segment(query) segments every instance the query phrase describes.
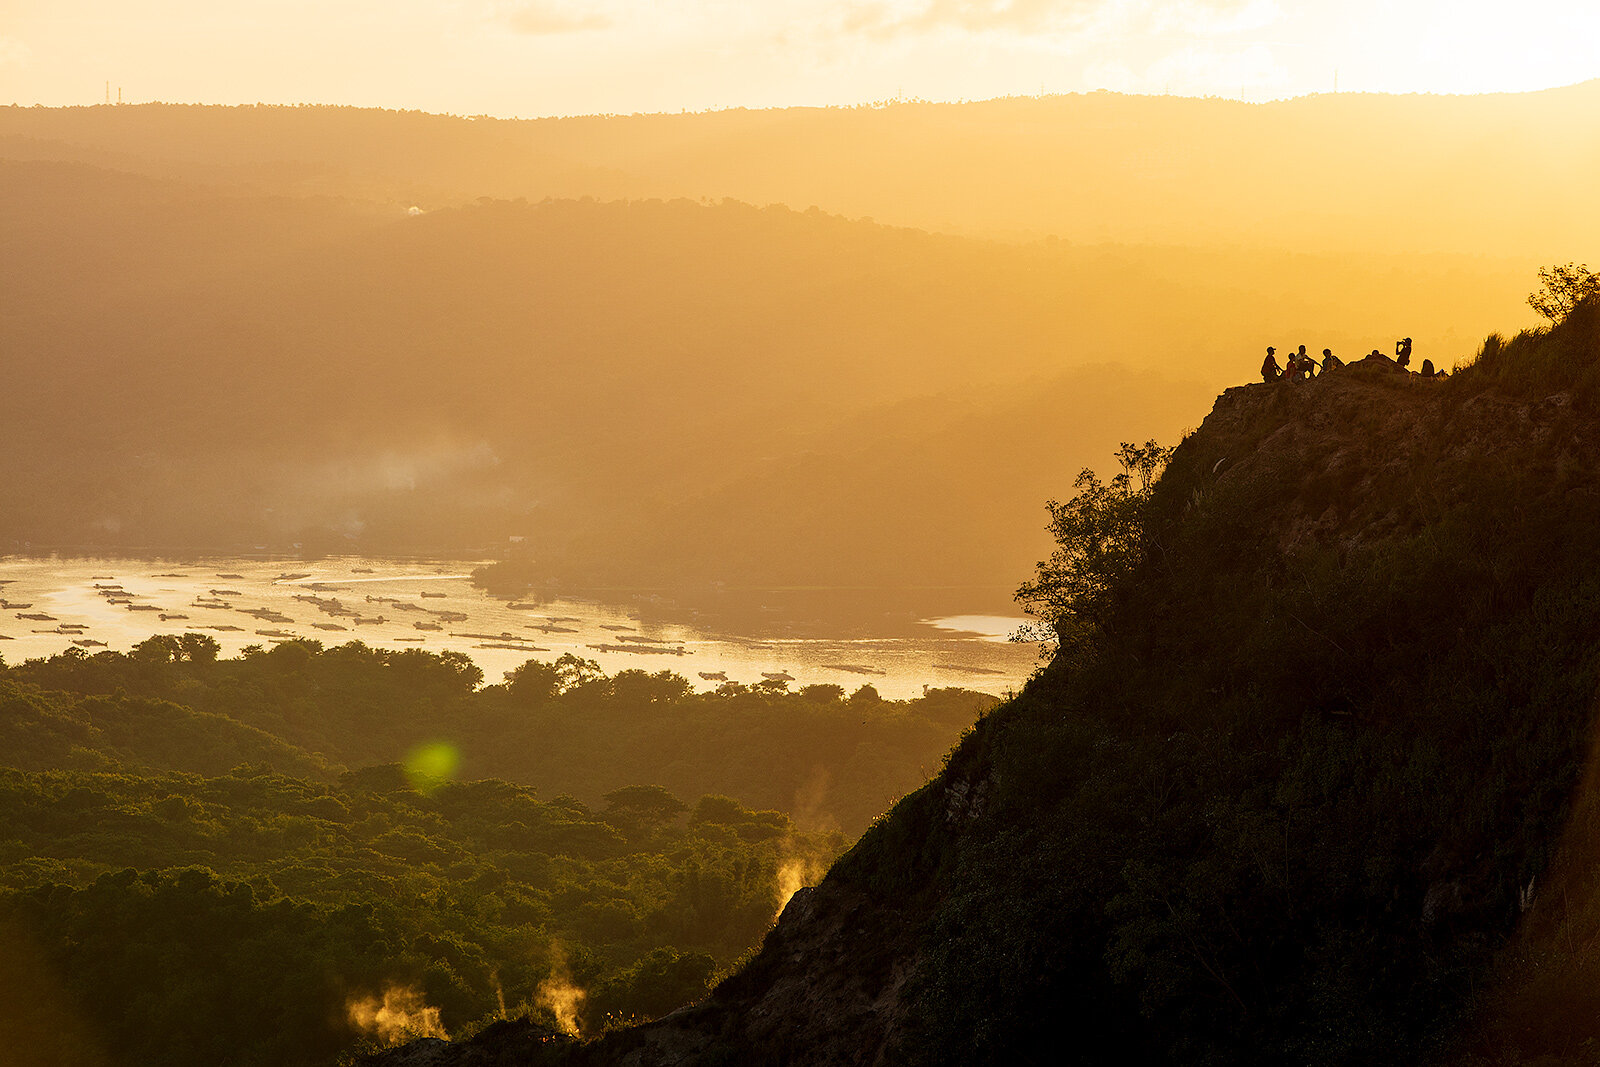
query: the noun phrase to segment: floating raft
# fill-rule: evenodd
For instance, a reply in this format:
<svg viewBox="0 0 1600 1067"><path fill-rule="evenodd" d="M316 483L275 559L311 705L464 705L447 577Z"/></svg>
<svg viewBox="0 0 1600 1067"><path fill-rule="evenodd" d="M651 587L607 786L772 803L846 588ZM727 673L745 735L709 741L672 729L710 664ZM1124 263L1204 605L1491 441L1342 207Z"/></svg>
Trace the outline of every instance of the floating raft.
<svg viewBox="0 0 1600 1067"><path fill-rule="evenodd" d="M853 674L879 676L887 676L887 671L866 665L856 664L820 664L822 669L834 670Z"/></svg>
<svg viewBox="0 0 1600 1067"><path fill-rule="evenodd" d="M688 654L686 649L681 647L670 648L666 647L600 643L587 645L587 647L607 652L618 652L638 654L659 654L683 656Z"/></svg>

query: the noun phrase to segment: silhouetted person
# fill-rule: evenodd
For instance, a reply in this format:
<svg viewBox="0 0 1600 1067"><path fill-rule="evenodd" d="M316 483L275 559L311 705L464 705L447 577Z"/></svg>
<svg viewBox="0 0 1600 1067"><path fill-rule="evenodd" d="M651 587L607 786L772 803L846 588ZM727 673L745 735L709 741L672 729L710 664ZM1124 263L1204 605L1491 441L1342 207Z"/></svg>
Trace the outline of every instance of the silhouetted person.
<svg viewBox="0 0 1600 1067"><path fill-rule="evenodd" d="M1420 376L1426 379L1431 379L1436 377L1435 369L1430 359L1425 358L1422 363L1420 371Z"/></svg>
<svg viewBox="0 0 1600 1067"><path fill-rule="evenodd" d="M1316 361L1306 353L1306 345L1300 345L1294 358L1297 368L1297 375L1299 380L1307 380L1315 376L1317 366Z"/></svg>
<svg viewBox="0 0 1600 1067"><path fill-rule="evenodd" d="M1412 339L1408 337L1396 343L1396 362L1403 370L1409 366L1412 350Z"/></svg>
<svg viewBox="0 0 1600 1067"><path fill-rule="evenodd" d="M1275 358L1275 348L1269 345L1266 350L1266 356L1263 362L1261 370L1264 381L1269 383L1278 380L1284 375Z"/></svg>
<svg viewBox="0 0 1600 1067"><path fill-rule="evenodd" d="M1329 371L1343 368L1345 364L1326 347L1323 351L1322 369L1322 373L1325 374Z"/></svg>

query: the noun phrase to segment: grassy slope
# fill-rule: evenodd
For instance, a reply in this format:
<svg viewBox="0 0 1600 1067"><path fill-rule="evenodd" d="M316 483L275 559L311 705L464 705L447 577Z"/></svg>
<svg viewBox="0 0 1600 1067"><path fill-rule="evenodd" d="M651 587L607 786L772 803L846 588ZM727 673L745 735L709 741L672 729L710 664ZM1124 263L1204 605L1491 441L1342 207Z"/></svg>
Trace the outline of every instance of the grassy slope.
<svg viewBox="0 0 1600 1067"><path fill-rule="evenodd" d="M1600 925L1600 813L1600 743L1592 740L1579 784L1571 799L1571 817L1564 828L1552 864L1523 886L1519 904L1524 912L1516 934L1500 959L1497 980L1468 1038L1468 1062L1500 1064L1552 1064L1600 1060L1600 958L1594 949ZM1533 394L1569 388L1591 406L1600 392L1600 369L1593 357L1600 319L1592 306L1579 309L1571 328L1550 336L1523 334L1508 340L1492 336L1479 362L1483 371Z"/></svg>

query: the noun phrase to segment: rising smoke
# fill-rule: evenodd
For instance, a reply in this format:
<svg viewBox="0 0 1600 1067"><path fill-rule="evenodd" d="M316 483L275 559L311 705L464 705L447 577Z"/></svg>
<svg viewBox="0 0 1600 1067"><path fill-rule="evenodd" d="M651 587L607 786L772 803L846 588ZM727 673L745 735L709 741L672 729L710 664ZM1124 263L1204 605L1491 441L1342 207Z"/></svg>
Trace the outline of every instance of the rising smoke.
<svg viewBox="0 0 1600 1067"><path fill-rule="evenodd" d="M417 1038L428 1037L447 1039L447 1034L441 1024L439 1009L427 1005L422 994L412 987L389 986L380 997L365 997L350 1000L346 1006L347 1016L351 1025L365 1034L373 1036L387 1046L394 1046Z"/></svg>
<svg viewBox="0 0 1600 1067"><path fill-rule="evenodd" d="M802 888L817 883L826 873L827 867L813 856L796 856L785 859L777 870L775 885L777 906L773 918L780 916L792 897Z"/></svg>
<svg viewBox="0 0 1600 1067"><path fill-rule="evenodd" d="M551 971L537 988L534 1000L536 1006L548 1009L554 1016L558 1030L573 1036L579 1036L578 1010L586 997L586 992L574 983L567 967L565 953L559 944L551 947Z"/></svg>

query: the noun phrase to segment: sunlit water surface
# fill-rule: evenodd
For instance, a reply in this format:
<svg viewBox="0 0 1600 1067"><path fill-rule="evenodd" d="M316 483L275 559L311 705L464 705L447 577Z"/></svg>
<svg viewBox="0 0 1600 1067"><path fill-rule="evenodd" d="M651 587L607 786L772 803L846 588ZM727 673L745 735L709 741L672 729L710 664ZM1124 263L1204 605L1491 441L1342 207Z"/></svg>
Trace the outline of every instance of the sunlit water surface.
<svg viewBox="0 0 1600 1067"><path fill-rule="evenodd" d="M204 633L216 639L227 656L248 646L306 637L330 646L358 640L372 647L462 652L474 659L491 683L530 658L550 661L568 652L597 661L608 674L628 669L672 670L705 690L729 681L751 684L786 675L792 688L826 682L853 689L869 683L887 698L911 698L929 687L958 686L999 695L1018 690L1038 663L1039 646L1008 641L1023 619L1004 616L955 614L927 619L892 636L810 637L756 638L701 629L692 624L648 619L630 605L564 598L515 607L470 585L472 563L344 558L311 562L216 558L178 563L147 560L0 557L0 655L10 664L71 649L126 651L153 634Z"/></svg>

